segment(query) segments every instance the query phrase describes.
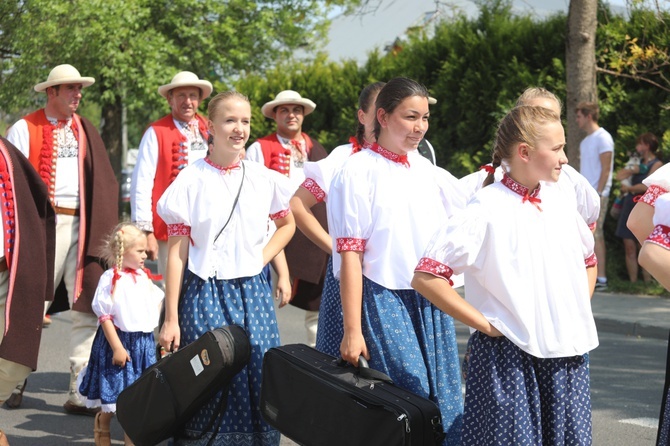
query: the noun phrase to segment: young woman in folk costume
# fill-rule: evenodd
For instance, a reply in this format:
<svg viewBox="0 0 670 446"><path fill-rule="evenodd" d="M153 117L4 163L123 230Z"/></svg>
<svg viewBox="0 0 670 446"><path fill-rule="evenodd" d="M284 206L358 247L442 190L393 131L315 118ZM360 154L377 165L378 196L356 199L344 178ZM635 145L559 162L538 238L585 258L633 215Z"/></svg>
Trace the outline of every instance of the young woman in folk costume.
<svg viewBox="0 0 670 446"><path fill-rule="evenodd" d="M501 181L494 182L493 172L489 174L482 189L470 200L465 210L451 219L434 237L416 269L412 285L438 307L474 330L466 390L462 445L508 445L512 444L591 445L591 415L588 352L599 345L590 303L595 281L594 236L569 197L559 189L546 186L557 181L567 160L564 150L565 135L558 115L547 108L523 106L512 109L500 122L494 143L493 168L506 163L507 169ZM450 282L452 275L464 273L466 300L454 291Z"/></svg>
<svg viewBox="0 0 670 446"><path fill-rule="evenodd" d="M375 104L376 96L386 83L376 82L365 87L359 95L358 124L356 136L351 137L349 143L337 147L323 160L305 163L304 170L306 178L291 200L291 208L295 218L297 227L315 244L328 253L332 253L333 247L331 236L318 222L311 210L315 204L326 201L333 177L351 155L371 146L374 141ZM316 349L332 356L339 356L339 349L343 334L342 311L339 281L333 276L332 261L339 265L339 257L330 258L324 283L316 341Z"/></svg>
<svg viewBox="0 0 670 446"><path fill-rule="evenodd" d="M369 148L350 156L336 175L330 188L327 205L330 231L336 252L341 256L341 266L334 265L334 273L340 280L344 327L340 353L350 363L356 364L360 355L368 359L371 367L389 375L396 384L436 402L440 409L446 433L445 444L458 444L462 409L461 384L453 320L412 290L410 284L414 267L434 232L446 223L447 219L464 206L464 197L455 178L443 169L436 167L415 150L428 128L428 93L425 87L410 79L396 78L388 82L378 94L376 101L375 143Z"/></svg>
<svg viewBox="0 0 670 446"><path fill-rule="evenodd" d="M219 393L195 414L175 443L184 445L205 443L214 435L214 445L279 445L280 435L262 420L260 410L260 393L262 358L267 350L280 344L279 335L270 286L262 271L264 266L280 252L293 235L296 226L288 205L293 192L287 178L259 164L239 159L250 132L251 109L248 99L240 93L230 91L219 94L210 101L208 111L210 134L214 137L211 154L184 169L159 200L158 213L168 225L169 236L166 287L166 318L160 333L160 345L166 349L174 349L194 341L207 331L225 325L236 324L245 328L249 334L252 350L250 363L236 376L227 392L227 407L209 432L203 432L224 395ZM268 216L275 221L277 229L266 244Z"/></svg>

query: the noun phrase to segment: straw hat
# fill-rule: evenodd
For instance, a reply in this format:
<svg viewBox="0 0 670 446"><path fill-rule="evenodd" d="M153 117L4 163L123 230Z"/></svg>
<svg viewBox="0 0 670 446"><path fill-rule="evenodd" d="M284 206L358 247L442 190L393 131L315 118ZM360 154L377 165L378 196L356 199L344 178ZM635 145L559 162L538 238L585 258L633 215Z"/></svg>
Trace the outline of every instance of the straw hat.
<svg viewBox="0 0 670 446"><path fill-rule="evenodd" d="M166 98L170 90L180 87L185 87L190 86L200 88L202 92L201 100L209 97L213 90L212 84L208 81L199 79L197 75L189 71L181 71L174 76L169 84L163 85L158 88L159 94Z"/></svg>
<svg viewBox="0 0 670 446"><path fill-rule="evenodd" d="M268 118L273 119L274 117L274 109L280 105L292 104L301 105L303 106L305 116L313 112L316 107L315 103L309 99L301 97L301 96L298 92L291 90L285 90L276 95L275 99L264 104L261 109L263 115Z"/></svg>
<svg viewBox="0 0 670 446"><path fill-rule="evenodd" d="M33 87L36 92L44 92L47 88L58 85L69 84L82 84L82 87L87 87L95 83L95 79L91 77L82 77L77 69L71 65L67 64L63 64L57 66L51 70L46 81L38 84Z"/></svg>

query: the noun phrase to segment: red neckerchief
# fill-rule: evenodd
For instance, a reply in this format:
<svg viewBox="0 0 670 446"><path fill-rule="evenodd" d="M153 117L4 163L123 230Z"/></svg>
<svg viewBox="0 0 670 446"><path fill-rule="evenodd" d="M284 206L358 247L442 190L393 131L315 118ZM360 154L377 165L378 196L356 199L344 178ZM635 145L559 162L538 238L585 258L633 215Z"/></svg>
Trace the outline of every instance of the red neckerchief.
<svg viewBox="0 0 670 446"><path fill-rule="evenodd" d="M389 160L402 165L409 168L410 166L409 161L408 163L407 155L400 155L390 151L382 147L377 143L371 144L370 150L379 154L385 158L389 159Z"/></svg>
<svg viewBox="0 0 670 446"><path fill-rule="evenodd" d="M541 199L538 197L540 190L540 186L538 186L533 192L529 194L529 189L514 180L505 173L501 182L504 185L514 192L522 196L522 203L529 202L535 206L539 211L543 211L538 204L541 203Z"/></svg>
<svg viewBox="0 0 670 446"><path fill-rule="evenodd" d="M216 169L220 171L224 174L226 174L235 169L239 169L241 166L239 159L237 162L226 167L221 166L211 161L210 157L205 157L205 162Z"/></svg>
<svg viewBox="0 0 670 446"><path fill-rule="evenodd" d="M134 269L130 268L123 268L122 272L130 274L133 279L134 283L137 283L137 277L140 276L139 270ZM162 275L159 274L155 275L147 268L145 267L141 269L151 280L162 280ZM112 284L112 291L115 287L116 283L121 277L121 276L117 267L114 267L113 273Z"/></svg>

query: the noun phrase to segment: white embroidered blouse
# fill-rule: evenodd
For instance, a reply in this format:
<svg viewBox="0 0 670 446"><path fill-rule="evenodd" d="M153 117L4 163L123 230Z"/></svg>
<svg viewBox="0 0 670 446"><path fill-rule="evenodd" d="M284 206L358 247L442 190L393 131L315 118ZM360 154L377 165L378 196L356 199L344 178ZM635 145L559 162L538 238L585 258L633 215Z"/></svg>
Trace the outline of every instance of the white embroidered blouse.
<svg viewBox="0 0 670 446"><path fill-rule="evenodd" d="M464 207L466 196L458 184L458 180L445 170L435 166L414 150L402 157L375 145L369 148L350 156L335 176L329 191L327 204L329 228L334 243L333 252L350 251L363 251L363 276L389 289L410 289L414 268L435 231L446 224L449 217ZM341 264L340 256L333 255L333 272L338 278Z"/></svg>
<svg viewBox="0 0 670 446"><path fill-rule="evenodd" d="M465 273L465 298L485 316L487 320L522 350L536 357L548 358L581 355L595 348L599 344L591 307L586 268L596 265L592 232L576 210L572 201L557 188L541 187L529 195L528 189L505 176L502 182L497 182L478 191L464 211L453 217L434 237L416 269L449 280L453 273Z"/></svg>
<svg viewBox="0 0 670 446"><path fill-rule="evenodd" d="M267 242L265 238L268 230L268 218L275 219L286 216L289 212L289 201L294 192L288 179L258 163L243 161L230 168L225 168L215 165L206 158L197 161L183 170L158 201L157 212L168 226L168 236L183 235L191 237L189 250L188 269L203 279L214 277L220 280L258 275L264 266L262 252ZM233 212L229 224L215 243L215 238ZM233 210L233 204L239 189L240 191L238 203ZM244 171L244 184L240 189Z"/></svg>
<svg viewBox="0 0 670 446"><path fill-rule="evenodd" d="M99 321L110 320L123 332L138 332L151 333L158 325L161 305L164 295L163 291L151 281L145 272L139 269L132 272L120 271L120 278L116 281L113 299L111 294L114 269L109 269L102 274L92 302L92 309L98 317Z"/></svg>

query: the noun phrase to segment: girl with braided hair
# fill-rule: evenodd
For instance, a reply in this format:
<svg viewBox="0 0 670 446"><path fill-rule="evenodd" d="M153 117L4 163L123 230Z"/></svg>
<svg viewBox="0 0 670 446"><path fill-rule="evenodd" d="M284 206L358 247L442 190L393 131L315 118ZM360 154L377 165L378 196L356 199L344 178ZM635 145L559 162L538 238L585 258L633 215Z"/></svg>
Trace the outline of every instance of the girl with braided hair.
<svg viewBox="0 0 670 446"><path fill-rule="evenodd" d="M494 169L504 163L507 169L500 181L494 181L493 170L463 211L453 217L435 235L415 270L412 286L441 310L471 327L473 335L466 389L461 445L507 445L511 444L590 445L592 440L588 352L599 345L590 302L595 283L596 263L593 234L569 195L550 185L557 181L567 160L564 150L565 135L558 114L544 107L520 106L511 110L500 122L494 144L492 163ZM451 276L462 273L465 278L465 300L452 289Z"/></svg>
<svg viewBox="0 0 670 446"><path fill-rule="evenodd" d="M90 408L101 407L101 411L95 416L94 433L95 445L110 445L110 421L116 411L117 396L157 360L153 331L158 324L160 308L164 295L162 290L151 281L161 279L153 275L144 265L147 254L147 238L144 232L131 223L126 222L118 225L108 238L104 246L102 256L112 267L101 276L92 304L93 310L98 317L99 325L94 339L88 364L80 375L79 391L86 406ZM126 435L125 444L133 444Z"/></svg>

